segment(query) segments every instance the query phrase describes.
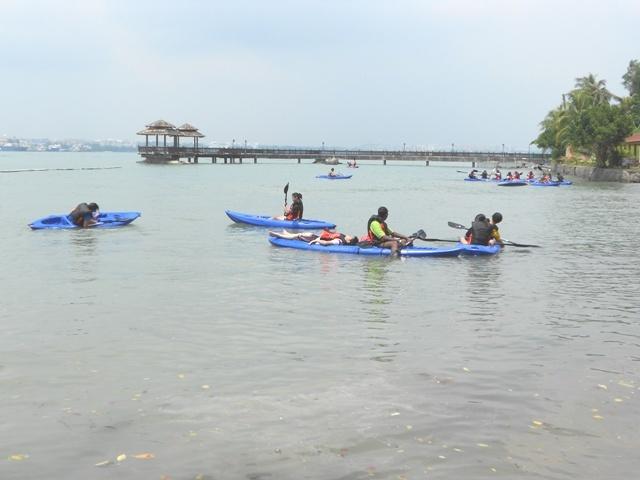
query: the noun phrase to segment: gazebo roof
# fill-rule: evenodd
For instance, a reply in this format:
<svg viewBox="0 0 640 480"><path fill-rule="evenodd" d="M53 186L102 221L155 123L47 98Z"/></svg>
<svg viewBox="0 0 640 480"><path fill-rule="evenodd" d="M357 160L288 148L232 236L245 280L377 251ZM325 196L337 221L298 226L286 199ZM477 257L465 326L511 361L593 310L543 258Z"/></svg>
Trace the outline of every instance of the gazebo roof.
<svg viewBox="0 0 640 480"><path fill-rule="evenodd" d="M177 128L178 131L180 136L189 137L196 137L201 138L206 136L199 132L197 128L188 123L186 123Z"/></svg>
<svg viewBox="0 0 640 480"><path fill-rule="evenodd" d="M137 131L137 135L170 135L175 136L180 135L175 126L172 124L163 120L158 120L147 125L145 129L138 132Z"/></svg>

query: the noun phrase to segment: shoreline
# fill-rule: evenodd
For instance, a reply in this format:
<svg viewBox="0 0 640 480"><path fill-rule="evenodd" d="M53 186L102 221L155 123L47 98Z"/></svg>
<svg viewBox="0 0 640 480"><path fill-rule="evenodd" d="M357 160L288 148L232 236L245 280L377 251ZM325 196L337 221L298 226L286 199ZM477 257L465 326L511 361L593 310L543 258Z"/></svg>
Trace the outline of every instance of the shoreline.
<svg viewBox="0 0 640 480"><path fill-rule="evenodd" d="M552 171L566 175L578 177L589 181L602 182L636 183L640 183L640 171L620 168L600 168L591 166L564 164L560 163L552 166Z"/></svg>

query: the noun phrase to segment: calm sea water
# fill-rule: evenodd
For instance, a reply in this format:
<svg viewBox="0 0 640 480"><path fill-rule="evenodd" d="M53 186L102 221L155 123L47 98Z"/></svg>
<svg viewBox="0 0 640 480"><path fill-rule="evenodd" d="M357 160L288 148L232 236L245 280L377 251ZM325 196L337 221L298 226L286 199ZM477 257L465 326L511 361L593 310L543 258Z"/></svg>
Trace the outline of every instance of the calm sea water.
<svg viewBox="0 0 640 480"><path fill-rule="evenodd" d="M640 268L638 209L640 185L580 183L564 188L506 188L463 182L459 167L362 165L348 182L315 180L327 167L294 164L194 165L159 166L139 164L135 154L0 153L0 170L38 168L122 167L115 169L0 173L0 386L0 479L114 479L363 479L466 478L570 479L635 478L639 464ZM460 232L447 227L448 220L466 224L478 213L503 212L502 236L517 242L543 245L540 249L509 248L494 258L415 259L395 260L319 254L270 247L265 230L232 224L223 209L269 214L280 213L285 182L304 195L306 217L333 220L344 233L364 234L367 218L382 204L390 209L389 225L407 235L423 227L432 238L455 238ZM79 202L97 201L103 210L141 210L144 215L129 227L113 230L31 231L26 223L46 214L68 212Z"/></svg>

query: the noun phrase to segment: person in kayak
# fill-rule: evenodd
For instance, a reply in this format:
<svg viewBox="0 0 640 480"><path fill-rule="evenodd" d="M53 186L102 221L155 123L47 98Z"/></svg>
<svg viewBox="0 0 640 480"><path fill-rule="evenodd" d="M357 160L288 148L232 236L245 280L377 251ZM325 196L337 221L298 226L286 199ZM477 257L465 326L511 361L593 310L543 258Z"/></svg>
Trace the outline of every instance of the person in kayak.
<svg viewBox="0 0 640 480"><path fill-rule="evenodd" d="M506 180L509 181L513 180L513 176L511 171L508 171L507 175L506 176Z"/></svg>
<svg viewBox="0 0 640 480"><path fill-rule="evenodd" d="M275 219L280 220L291 220L289 221L299 220L303 218L303 211L302 194L295 192L292 195L292 201L291 205L284 207L284 215L272 217Z"/></svg>
<svg viewBox="0 0 640 480"><path fill-rule="evenodd" d="M474 169L470 171L468 175L468 178L472 179L476 179L477 178L476 173L479 171L475 169Z"/></svg>
<svg viewBox="0 0 640 480"><path fill-rule="evenodd" d="M523 172L518 172L516 169L513 174L513 180L520 180L522 173Z"/></svg>
<svg viewBox="0 0 640 480"><path fill-rule="evenodd" d="M483 179L487 179L489 175L487 171L488 170L483 170L483 172L481 174L481 178Z"/></svg>
<svg viewBox="0 0 640 480"><path fill-rule="evenodd" d="M479 245L488 246L498 244L503 245L497 225L502 221L502 216L498 211L492 215L491 219L489 219L483 214L476 215L471 227L459 241L464 244Z"/></svg>
<svg viewBox="0 0 640 480"><path fill-rule="evenodd" d="M359 241L358 237L335 232L326 229L319 235L310 232L296 233L292 233L285 230L281 232L270 231L269 235L278 238L300 240L310 244L329 245L356 245Z"/></svg>
<svg viewBox="0 0 640 480"><path fill-rule="evenodd" d="M533 180L535 179L535 175L533 171L531 170L530 170L527 175L527 180Z"/></svg>
<svg viewBox="0 0 640 480"><path fill-rule="evenodd" d="M80 227L85 228L90 227L98 223L97 219L99 215L99 206L95 203L83 203L85 202L79 204L72 210L68 216L72 223Z"/></svg>
<svg viewBox="0 0 640 480"><path fill-rule="evenodd" d="M336 173L334 168L333 167L330 169L330 173L329 171L328 176L333 177L337 176L337 173Z"/></svg>
<svg viewBox="0 0 640 480"><path fill-rule="evenodd" d="M413 240L406 236L397 232L392 231L385 222L388 217L388 209L383 206L379 207L377 215L372 215L369 219L367 225L367 234L361 238L361 243L364 243L383 248L387 248L391 249L391 256L399 256L399 249L411 244Z"/></svg>

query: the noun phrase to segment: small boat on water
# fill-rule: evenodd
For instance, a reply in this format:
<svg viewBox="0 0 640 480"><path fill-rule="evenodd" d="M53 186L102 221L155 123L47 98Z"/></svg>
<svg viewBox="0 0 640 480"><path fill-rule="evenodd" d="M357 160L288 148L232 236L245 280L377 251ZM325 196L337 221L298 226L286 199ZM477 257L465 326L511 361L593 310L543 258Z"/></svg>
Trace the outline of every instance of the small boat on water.
<svg viewBox="0 0 640 480"><path fill-rule="evenodd" d="M355 245L326 245L311 244L301 240L270 237L269 241L273 246L327 253L336 253L369 256L388 256L392 253L390 249L371 246L372 247L362 247ZM404 257L456 257L465 249L458 245L449 247L408 247L404 248L399 251L400 255Z"/></svg>
<svg viewBox="0 0 640 480"><path fill-rule="evenodd" d="M88 228L113 228L125 226L132 222L136 219L141 216L141 212L101 212L96 219L98 223ZM35 230L42 229L78 229L82 227L76 225L70 220L68 215L62 214L54 214L36 220L30 223L29 227Z"/></svg>
<svg viewBox="0 0 640 480"><path fill-rule="evenodd" d="M234 211L225 210L225 212L234 222L256 226L265 227L277 227L289 229L331 229L336 227L336 224L320 220L305 219L297 220L281 220L273 218L269 216L248 214Z"/></svg>
<svg viewBox="0 0 640 480"><path fill-rule="evenodd" d="M345 175L338 174L334 175L319 175L315 177L321 179L338 180L345 179L349 179L353 176L351 174L349 175Z"/></svg>

